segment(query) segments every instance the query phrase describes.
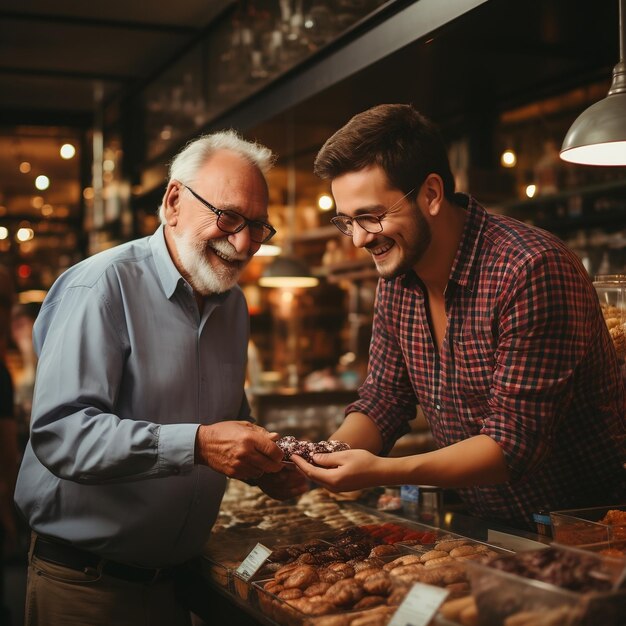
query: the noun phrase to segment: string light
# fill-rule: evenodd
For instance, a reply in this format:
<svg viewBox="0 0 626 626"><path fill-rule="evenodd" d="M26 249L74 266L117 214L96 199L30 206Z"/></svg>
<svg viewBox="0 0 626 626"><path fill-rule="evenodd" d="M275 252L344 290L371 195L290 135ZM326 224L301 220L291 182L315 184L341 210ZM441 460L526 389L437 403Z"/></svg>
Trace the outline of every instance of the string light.
<svg viewBox="0 0 626 626"><path fill-rule="evenodd" d="M501 163L503 167L511 168L515 166L517 162L517 157L515 152L511 149L506 149L501 156Z"/></svg>
<svg viewBox="0 0 626 626"><path fill-rule="evenodd" d="M50 185L50 180L47 176L43 175L40 175L36 177L35 182L35 186L37 189L42 191L47 189Z"/></svg>
<svg viewBox="0 0 626 626"><path fill-rule="evenodd" d="M76 153L76 149L71 143L66 143L61 146L60 151L60 156L64 159L68 160L74 157Z"/></svg>

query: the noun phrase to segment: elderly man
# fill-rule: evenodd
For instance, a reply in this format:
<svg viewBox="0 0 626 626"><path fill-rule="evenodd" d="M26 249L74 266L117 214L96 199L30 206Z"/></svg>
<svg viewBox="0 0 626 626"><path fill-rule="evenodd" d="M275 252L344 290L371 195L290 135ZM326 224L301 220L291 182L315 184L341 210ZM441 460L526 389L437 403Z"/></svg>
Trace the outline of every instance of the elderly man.
<svg viewBox="0 0 626 626"><path fill-rule="evenodd" d="M162 225L152 236L118 246L83 261L64 273L51 288L34 328L34 341L39 357L29 444L18 479L16 502L33 530L26 606L27 624L177 625L189 623L189 614L174 597L176 566L199 555L218 512L227 477L256 481L271 495L284 498L299 494L306 486L301 476L281 465L282 452L274 443L276 436L251 423L244 387L249 324L245 300L235 281L252 256L275 232L267 220L268 192L264 172L271 166L271 151L229 131L202 137L186 146L173 161L160 212Z"/></svg>

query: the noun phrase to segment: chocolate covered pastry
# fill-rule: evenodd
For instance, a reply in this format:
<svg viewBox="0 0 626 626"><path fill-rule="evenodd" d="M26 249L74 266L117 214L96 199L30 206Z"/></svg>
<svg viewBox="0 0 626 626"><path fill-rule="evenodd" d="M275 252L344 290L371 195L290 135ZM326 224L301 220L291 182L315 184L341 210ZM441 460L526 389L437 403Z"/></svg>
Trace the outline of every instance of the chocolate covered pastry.
<svg viewBox="0 0 626 626"><path fill-rule="evenodd" d="M300 456L308 462L312 464L312 455L319 453L329 453L348 450L349 446L347 443L338 441L329 441L311 442L299 440L292 436L284 436L275 443L280 447L284 454L283 461L289 461L294 454Z"/></svg>

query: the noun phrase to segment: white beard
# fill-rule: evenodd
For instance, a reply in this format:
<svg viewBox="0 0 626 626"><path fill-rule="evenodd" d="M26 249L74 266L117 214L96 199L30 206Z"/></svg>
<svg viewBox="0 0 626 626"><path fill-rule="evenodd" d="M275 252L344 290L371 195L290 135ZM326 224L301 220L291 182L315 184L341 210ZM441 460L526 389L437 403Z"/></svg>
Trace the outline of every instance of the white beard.
<svg viewBox="0 0 626 626"><path fill-rule="evenodd" d="M217 267L213 267L207 259L207 248L211 248L231 260L246 261L250 258L244 254L238 254L230 243L224 238L212 240L205 242L192 242L183 234L173 233L180 262L193 289L203 296L224 292L232 288L237 282L245 263L241 263L237 266L228 266L218 262Z"/></svg>

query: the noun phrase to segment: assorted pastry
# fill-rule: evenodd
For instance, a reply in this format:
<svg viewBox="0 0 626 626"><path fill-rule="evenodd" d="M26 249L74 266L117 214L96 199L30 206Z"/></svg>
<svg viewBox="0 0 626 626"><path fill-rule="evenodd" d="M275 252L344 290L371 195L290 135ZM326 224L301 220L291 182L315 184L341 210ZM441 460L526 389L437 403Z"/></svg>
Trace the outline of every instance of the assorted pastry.
<svg viewBox="0 0 626 626"><path fill-rule="evenodd" d="M281 438L276 442L278 446L284 453L283 461L287 462L291 460L292 455L298 455L308 462L313 463L312 458L314 454L323 453L332 453L347 450L351 447L347 443L340 441L328 441L324 440L317 442L313 442L296 439L294 436L286 436Z"/></svg>

